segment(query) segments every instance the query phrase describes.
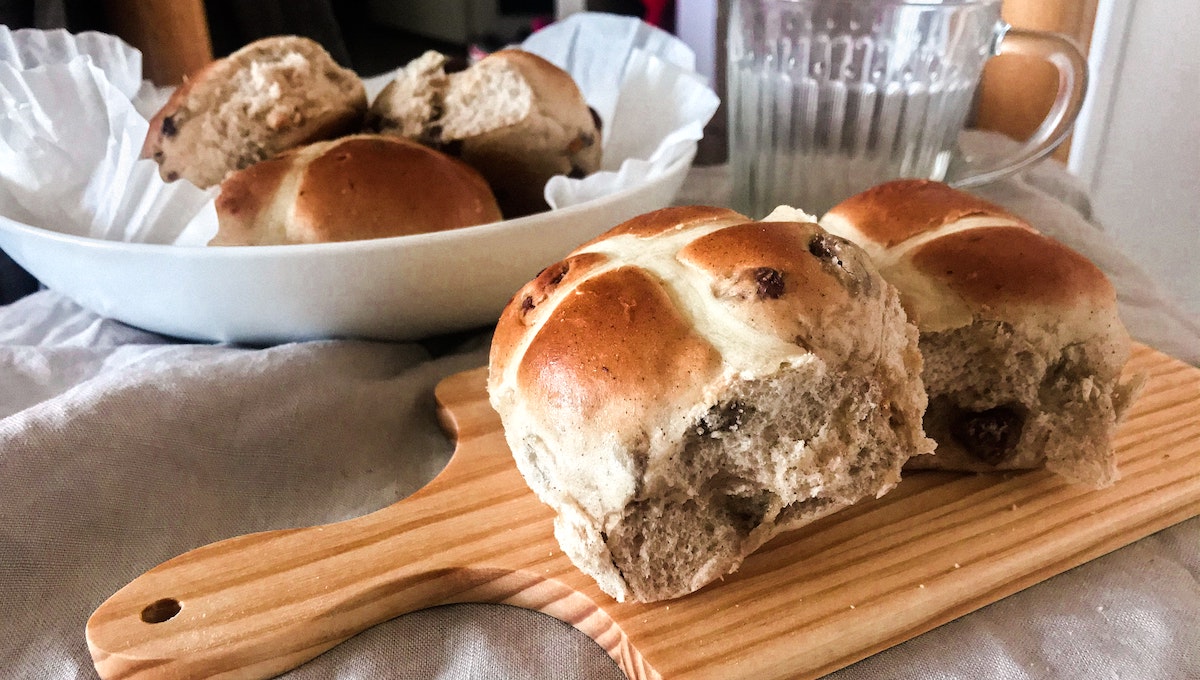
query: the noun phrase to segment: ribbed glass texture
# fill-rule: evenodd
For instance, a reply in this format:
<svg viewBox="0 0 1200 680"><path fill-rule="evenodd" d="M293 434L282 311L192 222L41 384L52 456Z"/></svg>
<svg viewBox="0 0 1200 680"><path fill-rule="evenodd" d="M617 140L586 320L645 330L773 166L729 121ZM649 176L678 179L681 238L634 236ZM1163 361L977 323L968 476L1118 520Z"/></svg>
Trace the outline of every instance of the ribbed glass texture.
<svg viewBox="0 0 1200 680"><path fill-rule="evenodd" d="M840 200L880 182L897 177L944 178L959 133L965 122L985 60L993 55L999 37L999 2L904 3L879 0L734 0L727 39L729 135L734 208L757 219L782 203L819 215Z"/></svg>

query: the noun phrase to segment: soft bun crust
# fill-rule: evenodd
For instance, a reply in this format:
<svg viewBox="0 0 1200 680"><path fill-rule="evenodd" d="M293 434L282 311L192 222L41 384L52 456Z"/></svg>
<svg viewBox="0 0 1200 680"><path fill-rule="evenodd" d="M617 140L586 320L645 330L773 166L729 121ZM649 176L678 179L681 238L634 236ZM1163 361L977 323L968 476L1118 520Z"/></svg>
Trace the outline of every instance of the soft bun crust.
<svg viewBox="0 0 1200 680"><path fill-rule="evenodd" d="M571 75L534 53L509 48L491 54L463 71L446 74L446 57L431 51L407 65L373 102L369 117L380 133L408 137L454 154L480 171L490 183L506 217L513 218L549 209L544 198L544 184L555 175L582 177L601 168L601 131L598 122Z"/></svg>
<svg viewBox="0 0 1200 680"><path fill-rule="evenodd" d="M1137 381L1122 382L1121 373L1130 352L1130 339L1118 315L1115 290L1095 264L1064 245L1037 232L1030 224L1000 207L935 181L897 180L868 190L832 208L820 222L825 228L861 245L901 294L904 305L920 329L930 407L924 427L938 442L937 455L910 461L910 466L984 471L1046 467L1073 481L1095 486L1106 486L1117 477L1110 436L1135 393Z"/></svg>
<svg viewBox="0 0 1200 680"><path fill-rule="evenodd" d="M500 317L490 350L489 393L519 468L532 489L557 512L556 537L569 557L615 599L659 600L688 593L737 568L743 557L781 530L804 524L865 497L881 495L898 482L900 465L912 455L931 450L918 425L925 403L915 329L906 320L896 295L857 247L827 233L799 212L761 223L720 208L678 207L638 216L584 245L519 290Z"/></svg>
<svg viewBox="0 0 1200 680"><path fill-rule="evenodd" d="M899 287L909 313L923 330L944 330L973 322L982 313L995 320L1026 321L1030 314L1084 308L1089 314L1095 305L1115 312L1115 292L1107 278L1093 263L1058 242L1039 233L1025 221L994 204L938 182L923 180L897 180L869 189L833 207L820 221L824 227L861 245L879 265L882 272Z"/></svg>
<svg viewBox="0 0 1200 680"><path fill-rule="evenodd" d="M297 36L271 36L254 42L188 76L150 121L141 156L157 161L163 180L185 179L204 189L220 183L229 173L275 155L290 148L359 131L367 109L366 91L356 73L340 67L317 42Z"/></svg>
<svg viewBox="0 0 1200 680"><path fill-rule="evenodd" d="M1020 221L1000 206L970 194L956 190L943 183L925 180L899 180L878 185L846 199L829 211L823 221L838 218L853 226L864 241L870 241L888 249L910 238L936 230L946 225L968 217L983 217L996 218L1004 223Z"/></svg>
<svg viewBox="0 0 1200 680"><path fill-rule="evenodd" d="M1111 307L1115 298L1115 292L1110 282L1096 266L1081 255L1054 240L1023 227L994 226L951 233L925 243L910 252L910 263L913 268L940 282L962 299L972 304L999 310L1007 310L1022 307L1069 308L1075 305Z"/></svg>
<svg viewBox="0 0 1200 680"><path fill-rule="evenodd" d="M459 161L424 146L398 138L369 135L357 135L295 149L231 175L223 184L216 202L219 230L209 245L257 245L315 243L368 239L431 232L499 221L501 215L486 183L474 170Z"/></svg>

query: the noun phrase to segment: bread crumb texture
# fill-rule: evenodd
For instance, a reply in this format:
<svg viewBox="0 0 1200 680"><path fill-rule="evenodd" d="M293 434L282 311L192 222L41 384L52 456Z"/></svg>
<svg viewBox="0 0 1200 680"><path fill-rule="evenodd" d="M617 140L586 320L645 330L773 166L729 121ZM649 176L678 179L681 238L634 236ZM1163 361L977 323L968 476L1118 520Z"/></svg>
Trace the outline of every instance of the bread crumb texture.
<svg viewBox="0 0 1200 680"><path fill-rule="evenodd" d="M164 179L184 178L203 188L219 184L226 175L300 145L358 131L367 108L365 89L356 74L339 66L320 45L308 39L294 36L279 36L256 41L206 67L182 85L152 121L143 153L157 161Z"/></svg>

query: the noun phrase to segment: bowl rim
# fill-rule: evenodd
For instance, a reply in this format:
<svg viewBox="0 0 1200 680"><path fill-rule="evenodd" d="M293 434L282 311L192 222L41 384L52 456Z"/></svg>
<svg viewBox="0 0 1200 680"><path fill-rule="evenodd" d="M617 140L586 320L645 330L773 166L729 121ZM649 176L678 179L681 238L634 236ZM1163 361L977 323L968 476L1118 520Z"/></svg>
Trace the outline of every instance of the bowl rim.
<svg viewBox="0 0 1200 680"><path fill-rule="evenodd" d="M480 238L499 232L530 228L540 223L557 221L620 201L657 183L667 181L678 172L686 172L692 163L698 143L693 141L655 177L611 193L570 206L512 219L434 232L326 243L261 245L250 247L233 247L187 246L106 239L67 233L23 223L0 213L0 229L77 246L110 251L122 251L144 255L170 253L177 256L204 258L252 258L270 255L297 257L322 252L341 253L407 244L411 246L431 246L470 237Z"/></svg>

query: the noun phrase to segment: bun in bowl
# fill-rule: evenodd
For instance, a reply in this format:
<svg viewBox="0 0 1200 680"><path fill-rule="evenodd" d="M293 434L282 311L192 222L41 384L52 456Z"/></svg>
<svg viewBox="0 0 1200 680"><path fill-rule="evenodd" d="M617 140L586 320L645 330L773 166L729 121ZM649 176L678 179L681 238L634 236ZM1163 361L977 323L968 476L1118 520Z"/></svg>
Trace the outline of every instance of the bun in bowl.
<svg viewBox="0 0 1200 680"><path fill-rule="evenodd" d="M915 326L908 324L895 289L884 281L859 247L826 233L803 213L777 214L774 221L755 222L731 210L688 206L661 210L632 219L580 248L524 286L506 307L497 326L490 354L488 390L520 472L541 500L556 510L555 535L566 555L616 600L653 601L685 595L735 570L746 556L779 532L804 525L863 499L882 495L898 483L903 462L934 447L920 429L925 403Z"/></svg>
<svg viewBox="0 0 1200 680"><path fill-rule="evenodd" d="M373 135L357 135L297 148L232 174L223 184L216 202L219 230L209 245L261 245L315 243L369 239L432 232L500 221L500 212L486 182L470 166L430 148L403 139Z"/></svg>
<svg viewBox="0 0 1200 680"><path fill-rule="evenodd" d="M370 123L381 133L418 140L457 156L480 171L489 182L507 219L548 210L543 191L547 181L555 175L583 177L601 168L601 124L570 75L542 57L516 48L497 51L462 71L447 74L447 57L431 51L407 65L371 104Z"/></svg>
<svg viewBox="0 0 1200 680"><path fill-rule="evenodd" d="M141 156L156 160L163 180L187 179L203 189L219 184L228 174L296 146L359 131L367 108L365 89L357 74L339 66L317 42L297 36L276 36L256 41L189 76L151 120Z"/></svg>

